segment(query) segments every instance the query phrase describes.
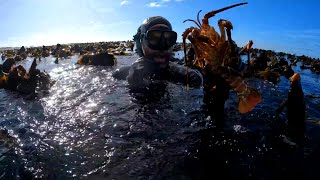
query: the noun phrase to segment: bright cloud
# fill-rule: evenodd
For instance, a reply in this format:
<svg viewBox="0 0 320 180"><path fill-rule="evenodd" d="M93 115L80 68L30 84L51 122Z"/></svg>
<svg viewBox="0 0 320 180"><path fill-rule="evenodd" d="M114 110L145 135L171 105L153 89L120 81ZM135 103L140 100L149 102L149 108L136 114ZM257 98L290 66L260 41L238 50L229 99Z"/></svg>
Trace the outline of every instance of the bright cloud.
<svg viewBox="0 0 320 180"><path fill-rule="evenodd" d="M119 4L122 6L130 4L130 2L126 0L123 1Z"/></svg>
<svg viewBox="0 0 320 180"><path fill-rule="evenodd" d="M152 7L163 7L168 5L166 4L168 4L173 1L170 0L161 0L156 2L152 2L148 4L147 5L147 6ZM183 0L175 0L175 2L181 2L185 0Z"/></svg>
<svg viewBox="0 0 320 180"><path fill-rule="evenodd" d="M159 7L164 6L160 3L154 2L152 2L147 5L150 7Z"/></svg>

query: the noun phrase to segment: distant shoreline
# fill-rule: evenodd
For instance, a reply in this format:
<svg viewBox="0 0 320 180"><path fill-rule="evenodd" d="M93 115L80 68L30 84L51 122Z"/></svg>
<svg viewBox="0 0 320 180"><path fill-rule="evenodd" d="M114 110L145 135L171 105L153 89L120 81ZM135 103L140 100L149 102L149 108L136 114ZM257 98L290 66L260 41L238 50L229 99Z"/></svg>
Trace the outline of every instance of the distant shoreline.
<svg viewBox="0 0 320 180"><path fill-rule="evenodd" d="M133 42L133 40L122 40L118 41L108 41L90 42L74 43L70 43L60 44L63 45L72 45L79 44L77 45L86 44L95 44L104 43L121 42ZM293 55L298 56L303 56L310 57L308 58L319 60L320 58L320 54L318 57L310 56L303 54L297 55L299 54L293 53L284 52L284 53ZM0 51L10 50L14 50L19 49L22 47L1 47L0 45ZM258 48L251 48L254 49L260 49L268 51L273 51L277 53L282 52L280 51L272 50L268 49ZM43 46L43 45L41 45L39 46L24 46L27 48L39 48ZM45 46L49 47L52 46L57 46L55 45L44 45ZM177 44L182 44L182 42L177 42ZM241 48L240 46L239 48Z"/></svg>

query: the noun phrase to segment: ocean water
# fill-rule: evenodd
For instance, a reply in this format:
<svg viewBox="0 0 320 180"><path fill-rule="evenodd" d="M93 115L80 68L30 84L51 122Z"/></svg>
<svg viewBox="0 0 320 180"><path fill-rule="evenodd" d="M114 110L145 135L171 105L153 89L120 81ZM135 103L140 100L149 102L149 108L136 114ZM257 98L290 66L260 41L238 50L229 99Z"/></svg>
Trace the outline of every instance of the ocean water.
<svg viewBox="0 0 320 180"><path fill-rule="evenodd" d="M218 129L214 127L212 118L203 113L203 89L188 89L180 84L167 83L166 86L145 94L131 92L126 81L113 79L112 74L117 68L129 65L139 57L134 56L118 56L118 64L114 67L100 67L76 65L78 56L59 60L59 64L54 63L54 58L49 57L38 62L38 69L48 72L55 83L50 90L35 97L28 97L8 90L0 89L0 129L0 179L192 179L276 179L293 177L318 178L319 157L320 119L320 99L308 95L320 95L319 76L308 70L300 70L299 66L294 67L295 72L300 72L307 108L306 142L302 145L287 141L279 124L285 120L285 112L281 114L280 120L275 118L275 110L287 96L290 81L283 76L277 85L258 79L248 79L249 84L257 88L262 95L263 101L251 112L244 114L237 112L237 97L232 91L226 105L226 118L224 127ZM28 58L20 63L26 67L30 67L32 59ZM180 51L178 57L182 57Z"/></svg>

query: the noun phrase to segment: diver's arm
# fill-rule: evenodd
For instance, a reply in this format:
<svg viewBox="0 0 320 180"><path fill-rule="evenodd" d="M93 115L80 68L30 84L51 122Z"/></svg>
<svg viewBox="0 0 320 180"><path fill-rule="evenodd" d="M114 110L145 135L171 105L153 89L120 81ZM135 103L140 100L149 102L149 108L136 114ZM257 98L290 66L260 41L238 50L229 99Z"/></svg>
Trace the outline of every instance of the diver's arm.
<svg viewBox="0 0 320 180"><path fill-rule="evenodd" d="M127 80L129 84L130 88L132 88L134 89L147 87L151 82L150 78L146 75L144 64L143 62L137 62L133 64L129 70L128 77L127 75Z"/></svg>
<svg viewBox="0 0 320 180"><path fill-rule="evenodd" d="M115 70L115 72L111 75L116 79L122 80L126 80L126 79L129 74L129 71L131 67L132 66L124 66L126 67L122 67L119 69Z"/></svg>
<svg viewBox="0 0 320 180"><path fill-rule="evenodd" d="M172 73L172 79L174 82L178 82L182 83L186 85L187 84L191 87L195 87L197 88L201 86L202 86L203 80L203 78L200 72L194 69L188 68L187 70L187 67L176 64L177 63L170 62L169 64L171 75Z"/></svg>
<svg viewBox="0 0 320 180"><path fill-rule="evenodd" d="M142 66L143 62L142 64L142 58L137 59L131 66L125 66L115 70L112 75L115 79L123 80L127 80L129 75L129 71L131 70L132 71L135 69L139 68L143 68ZM131 73L129 79L131 80L133 78Z"/></svg>

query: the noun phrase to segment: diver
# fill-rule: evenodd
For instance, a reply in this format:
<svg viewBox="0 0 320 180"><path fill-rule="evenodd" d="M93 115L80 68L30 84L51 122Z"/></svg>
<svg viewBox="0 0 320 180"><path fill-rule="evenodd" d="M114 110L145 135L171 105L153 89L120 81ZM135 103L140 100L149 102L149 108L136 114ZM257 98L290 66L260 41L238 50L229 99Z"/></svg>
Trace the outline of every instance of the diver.
<svg viewBox="0 0 320 180"><path fill-rule="evenodd" d="M171 61L173 58L172 47L176 44L177 34L174 30L173 32L171 23L163 17L159 16L154 16L149 18L138 28L137 32L134 36L134 40L136 45L136 52L140 57L131 66L118 69L113 75L116 79L127 79L131 89L134 89L147 87L155 81L153 80L167 80L176 83L182 83L191 87L200 87L202 84L202 74L196 70L191 69Z"/></svg>

